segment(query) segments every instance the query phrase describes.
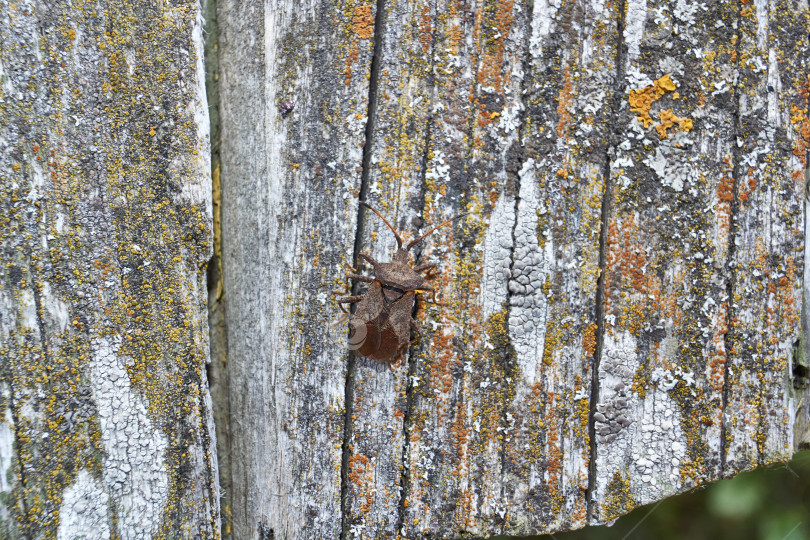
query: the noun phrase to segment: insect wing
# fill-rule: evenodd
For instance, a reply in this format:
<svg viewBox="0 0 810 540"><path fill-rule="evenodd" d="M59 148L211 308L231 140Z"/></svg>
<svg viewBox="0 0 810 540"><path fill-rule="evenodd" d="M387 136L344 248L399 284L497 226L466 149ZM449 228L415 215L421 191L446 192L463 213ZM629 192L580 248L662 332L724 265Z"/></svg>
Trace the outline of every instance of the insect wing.
<svg viewBox="0 0 810 540"><path fill-rule="evenodd" d="M357 351L360 356L373 356L379 348L381 339L380 329L388 318L384 308L384 302L380 282L373 282L357 305L355 312L351 317L349 323L350 328L349 343L349 349Z"/></svg>
<svg viewBox="0 0 810 540"><path fill-rule="evenodd" d="M372 357L380 362L389 363L393 358L398 357L400 353L410 342L411 315L413 311L415 296L413 292L408 292L389 307L387 319L381 329L380 342L377 352Z"/></svg>

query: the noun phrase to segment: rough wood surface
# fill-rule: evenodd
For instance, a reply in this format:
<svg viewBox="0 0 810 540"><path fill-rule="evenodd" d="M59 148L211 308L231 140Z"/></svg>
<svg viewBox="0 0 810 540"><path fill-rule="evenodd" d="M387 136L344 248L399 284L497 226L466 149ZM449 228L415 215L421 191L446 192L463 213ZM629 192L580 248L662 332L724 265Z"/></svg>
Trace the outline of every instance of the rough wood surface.
<svg viewBox="0 0 810 540"><path fill-rule="evenodd" d="M639 506L759 465L786 460L807 437L807 355L799 344L805 244L804 190L808 143L807 3L760 0L694 3L651 0L536 0L532 2L473 0L310 1L219 5L222 132L222 260L225 333L219 336L229 375L231 494L234 537L444 538L558 531L611 520ZM367 200L409 238L446 218L466 214L413 249L415 261L437 263L437 304L424 294L415 314L422 330L394 370L352 355L334 290L346 284L342 263L356 264L361 251L386 261L394 253L394 237L378 217L356 205ZM294 99L295 110L283 118L279 107Z"/></svg>
<svg viewBox="0 0 810 540"><path fill-rule="evenodd" d="M342 262L351 262L360 192L375 11L372 2L219 2L220 42L220 89L222 132L222 249L227 336L232 486L230 497L233 538L340 537L341 531L341 472L343 467L347 348L345 324L331 292L344 284ZM283 117L279 108L287 101L295 101L295 110Z"/></svg>
<svg viewBox="0 0 810 540"><path fill-rule="evenodd" d="M88 538L217 537L219 528L219 490L210 401L204 369L208 354L205 264L210 255L211 207L207 107L204 93L201 16L196 2L22 2L0 2L0 247L2 266L0 285L0 538Z"/></svg>

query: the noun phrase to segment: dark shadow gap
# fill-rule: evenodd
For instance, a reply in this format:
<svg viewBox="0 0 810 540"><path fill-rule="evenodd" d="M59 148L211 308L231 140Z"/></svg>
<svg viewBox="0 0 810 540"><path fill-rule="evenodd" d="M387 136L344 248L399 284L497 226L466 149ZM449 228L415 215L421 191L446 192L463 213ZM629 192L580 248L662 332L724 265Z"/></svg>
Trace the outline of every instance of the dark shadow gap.
<svg viewBox="0 0 810 540"><path fill-rule="evenodd" d="M720 436L721 442L720 446L721 478L726 476L728 452L728 430L726 416L726 411L729 400L729 375L731 358L730 353L733 347L732 324L734 317L734 292L736 288L736 275L733 264L736 254L735 238L737 233L737 216L739 209L737 194L740 174L740 146L736 144L737 134L741 131L740 121L740 82L738 76L734 86L734 131L735 137L732 143L732 197L729 221L729 230L726 268L730 268L729 274L726 285L726 292L728 305L726 316L726 332L724 336L724 348L726 355L724 367ZM742 18L742 11L744 7L741 2L738 7L737 20L737 27L738 37L735 48L735 55L737 59L737 68L740 68L740 44L743 37L739 35ZM758 454L758 462L762 459Z"/></svg>
<svg viewBox="0 0 810 540"><path fill-rule="evenodd" d="M383 35L383 26L386 0L377 0L376 5L374 32L374 42L371 62L368 95L368 111L363 150L361 180L359 201L364 202L368 193L371 168L371 160L376 122L377 98ZM348 354L344 400L344 425L341 460L341 539L349 538L349 494L348 475L350 451L349 449L353 431L352 420L352 412L354 400L354 388L356 373L356 357L350 350ZM358 204L357 217L357 225L353 249L352 264L356 266L358 257L361 250L365 229L365 208ZM352 287L352 295L358 295L359 283L355 282ZM352 304L351 313L356 309Z"/></svg>
<svg viewBox="0 0 810 540"><path fill-rule="evenodd" d="M615 146L614 128L618 123L614 121L609 123L608 143L605 150L603 175L604 181L604 188L601 211L599 242L599 276L597 280L596 305L596 347L592 369L591 391L589 405L588 432L589 436L590 456L588 470L588 484L586 492L587 518L589 523L599 517L594 515L596 510L593 499L596 488L597 470L597 445L594 416L599 399L599 372L604 346L606 287L605 280L609 221L614 185L611 175L610 163L611 151ZM624 77L626 56L624 39L626 0L622 0L618 8L617 32L618 36L615 63L615 77L610 116L615 119L619 113L621 100L624 96Z"/></svg>
<svg viewBox="0 0 810 540"><path fill-rule="evenodd" d="M207 309L209 340L209 361L201 375L207 379L200 387L200 410L205 410L204 395L206 385L211 401L211 426L206 422L201 423L204 444L209 448L212 435L208 427L213 427L216 445L212 450L216 452L217 471L213 471L213 460L209 457L205 463L207 486L214 507L212 512L223 540L229 540L233 536L226 532L232 530L230 514L222 510L231 508L231 480L229 427L230 409L228 369L224 359L227 351L226 322L223 302L224 290L222 261L220 148L221 144L221 126L219 106L219 29L217 13L217 0L207 0L202 3L203 17L203 44L205 87L209 116L212 217L213 239L212 253L206 271L206 281L208 296Z"/></svg>

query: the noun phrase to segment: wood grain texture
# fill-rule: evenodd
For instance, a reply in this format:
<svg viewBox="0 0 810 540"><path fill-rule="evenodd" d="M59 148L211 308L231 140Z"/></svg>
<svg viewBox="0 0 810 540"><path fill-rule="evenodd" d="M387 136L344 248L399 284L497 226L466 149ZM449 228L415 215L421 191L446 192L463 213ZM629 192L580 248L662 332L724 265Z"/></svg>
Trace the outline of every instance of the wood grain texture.
<svg viewBox="0 0 810 540"><path fill-rule="evenodd" d="M223 132L223 262L229 378L234 537L444 538L552 532L610 521L634 508L762 464L786 460L805 438L807 406L806 363L798 345L805 248L803 198L808 144L806 42L807 3L614 1L389 0L337 3L313 1L302 6L257 3L236 11L230 3L220 4ZM356 264L360 252L388 261L396 248L393 235L377 216L356 204L365 199L409 239L444 219L465 214L412 250L415 262L437 264L437 304L423 293L414 314L421 327L399 366L390 369L348 350L345 321L331 292L346 283L342 263ZM287 99L296 100L295 112L283 119L277 109Z"/></svg>
<svg viewBox="0 0 810 540"><path fill-rule="evenodd" d="M88 538L217 537L219 533L218 476L210 401L205 374L208 349L205 264L210 256L211 206L207 108L203 78L202 21L196 2L159 3L102 1L92 3L0 2L0 248L3 269L0 292L0 538Z"/></svg>
<svg viewBox="0 0 810 540"><path fill-rule="evenodd" d="M612 196L608 229L605 277L605 327L599 377L599 400L596 406L598 508L594 516L608 521L634 507L721 476L726 345L729 317L729 246L733 214L736 53L733 39L738 3L716 3L706 9L669 4L668 2L628 2L623 35L627 51L619 67L625 87L617 120L620 137L611 162Z"/></svg>
<svg viewBox="0 0 810 540"><path fill-rule="evenodd" d="M732 262L734 285L734 303L729 336L734 355L734 385L729 387L729 434L727 438L730 470L734 472L771 462L788 460L794 449L793 425L797 397L806 396L806 390L794 394L792 388L794 347L798 347L802 296L800 273L803 259L805 172L810 128L807 119L809 80L805 63L800 60L808 55L808 12L806 2L755 2L741 8L739 22L740 41L739 48L740 75L737 177L735 197L738 207L735 217L734 256Z"/></svg>
<svg viewBox="0 0 810 540"><path fill-rule="evenodd" d="M233 538L339 537L341 533L341 477L347 349L345 324L330 292L344 283L342 263L350 261L354 241L368 101L368 82L374 30L374 3L349 1L345 2L219 2L222 144L222 248L229 376ZM295 101L295 109L284 118L279 109L287 101Z"/></svg>

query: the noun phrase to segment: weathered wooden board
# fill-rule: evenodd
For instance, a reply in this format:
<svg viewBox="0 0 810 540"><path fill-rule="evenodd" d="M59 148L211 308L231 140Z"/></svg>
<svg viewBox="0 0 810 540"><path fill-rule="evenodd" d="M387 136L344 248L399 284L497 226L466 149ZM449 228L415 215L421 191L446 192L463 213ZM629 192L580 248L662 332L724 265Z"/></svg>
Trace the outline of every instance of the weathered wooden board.
<svg viewBox="0 0 810 540"><path fill-rule="evenodd" d="M793 425L797 396L791 390L794 348L798 346L801 321L803 245L804 221L805 174L810 127L807 119L808 95L810 84L806 59L810 53L807 30L810 24L807 2L789 2L772 0L741 5L739 20L739 108L738 117L734 228L732 268L733 302L729 332L733 375L726 387L728 398L727 422L728 470L735 472L771 462L788 460L794 449Z"/></svg>
<svg viewBox="0 0 810 540"><path fill-rule="evenodd" d="M0 2L0 341L0 538L88 538L217 537L219 528L219 489L210 402L205 374L208 349L205 264L210 255L211 207L207 108L203 84L202 22L196 2L24 2Z"/></svg>
<svg viewBox="0 0 810 540"><path fill-rule="evenodd" d="M616 122L620 134L611 163L611 198L607 236L605 278L605 328L600 363L596 423L597 446L595 519L610 520L634 507L721 476L726 345L729 317L729 247L733 207L736 55L734 39L738 2L719 2L705 8L662 2L630 2L623 23L626 51L619 60L620 79L625 88Z"/></svg>
<svg viewBox="0 0 810 540"><path fill-rule="evenodd" d="M364 198L386 217L393 226L405 233L412 233L419 222L423 203L424 162L426 158L432 90L433 40L430 24L435 14L427 1L388 1L378 16L379 47L375 52L376 60L372 67L371 83L375 89L363 167ZM407 475L403 458L406 443L404 426L408 413L407 388L410 374L406 355L399 369L389 369L370 359L352 357L349 362L350 377L348 381L351 410L347 450L345 531L353 537L376 538L395 538L402 527L403 509L402 492ZM359 263L358 252L364 252L379 260L390 260L397 247L396 238L382 220L367 210L361 216L360 242L350 264ZM367 273L371 266L366 263L359 268Z"/></svg>
<svg viewBox="0 0 810 540"><path fill-rule="evenodd" d="M371 1L219 2L220 48L222 251L227 338L232 486L230 513L234 538L340 537L341 531L341 485L347 357L346 328L331 292L344 284L342 262L350 262L355 236L367 110L375 10ZM286 101L295 101L295 109L283 117L280 109Z"/></svg>
<svg viewBox="0 0 810 540"><path fill-rule="evenodd" d="M806 42L807 3L616 1L388 0L338 3L313 1L301 6L221 3L223 265L227 363L230 383L230 452L234 537L438 538L550 532L610 521L633 508L764 463L786 459L799 443L792 415L807 412L806 378L795 360L804 259L803 173L808 145ZM346 283L341 263L357 264L360 251L384 260L394 254L394 236L378 217L356 204L367 200L409 238L446 218L466 214L413 249L415 261L437 263L437 304L424 295L415 315L422 331L394 370L352 355L334 290ZM282 118L278 106L295 99L296 111Z"/></svg>

